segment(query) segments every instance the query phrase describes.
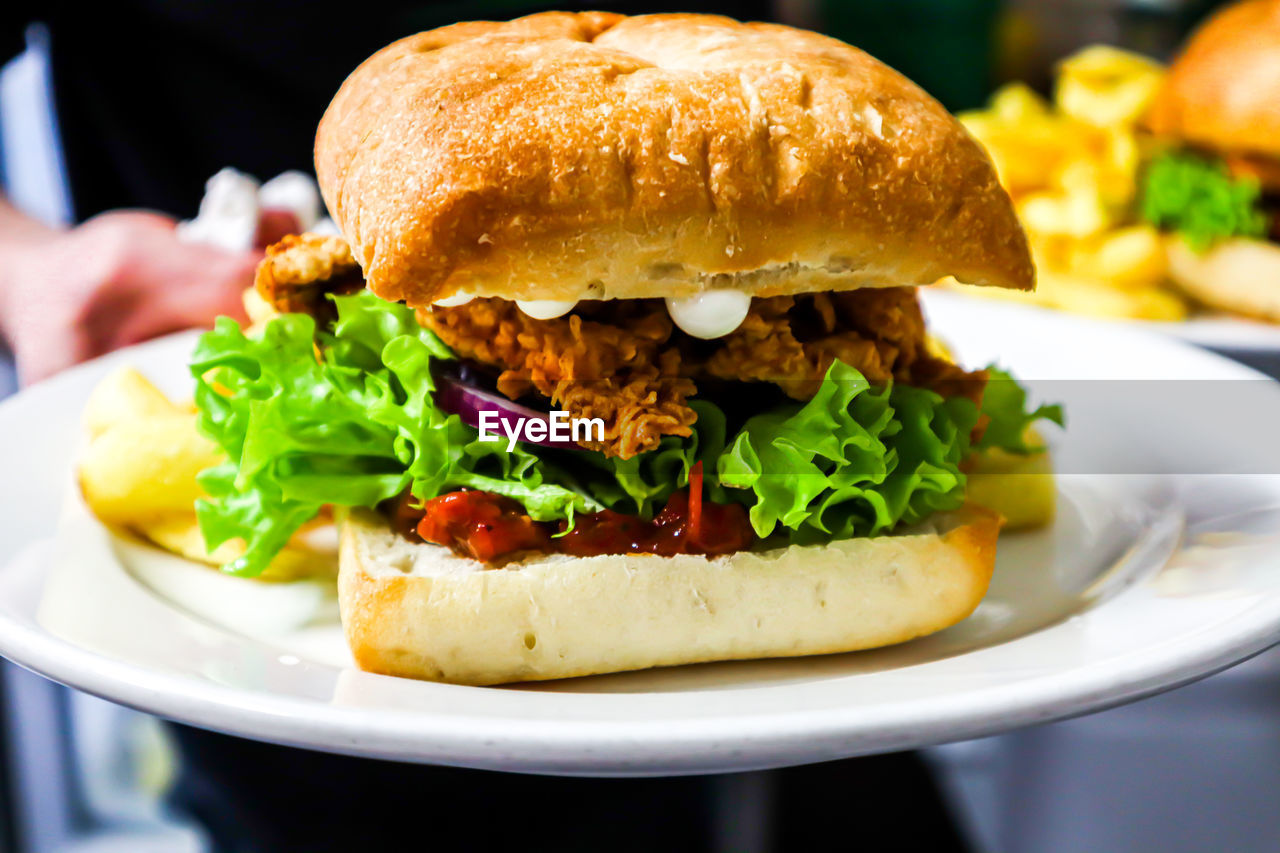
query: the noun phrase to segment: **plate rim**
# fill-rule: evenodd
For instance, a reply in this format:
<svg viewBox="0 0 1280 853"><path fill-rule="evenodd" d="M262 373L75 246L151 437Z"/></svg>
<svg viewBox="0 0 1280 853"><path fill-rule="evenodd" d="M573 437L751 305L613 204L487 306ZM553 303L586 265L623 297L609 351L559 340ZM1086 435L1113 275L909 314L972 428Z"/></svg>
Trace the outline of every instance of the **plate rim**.
<svg viewBox="0 0 1280 853"><path fill-rule="evenodd" d="M1144 334L1152 334L1174 341L1214 351L1257 355L1280 354L1280 323L1223 313L1196 315L1180 320L1158 320L1088 315L1036 304L998 303L1001 308L1013 308L1058 317L1065 317L1080 322L1094 322ZM932 302L944 304L953 301L991 303L994 299L982 295L938 288L925 288L922 296L926 306Z"/></svg>
<svg viewBox="0 0 1280 853"><path fill-rule="evenodd" d="M242 736L325 751L398 760L536 773L555 763L558 773L594 775L665 775L725 772L705 762L733 752L733 744L751 742L755 752L778 757L746 762L734 769L765 769L813 759L838 743L840 755L855 755L977 737L1022 726L1064 719L1122 704L1193 682L1254 656L1280 642L1280 600L1255 602L1231 619L1238 631L1214 633L1215 641L1181 652L1191 639L1216 627L1214 622L1166 642L1163 655L1131 656L1128 661L1110 663L1108 682L1125 684L1119 691L1102 686L1082 667L1067 673L1054 672L957 693L947 704L911 701L876 707L876 722L868 726L865 707L801 708L750 715L716 716L679 721L502 719L503 724L425 709L350 707L219 684L103 655L10 616L11 603L0 604L0 653L24 668L99 697L171 719ZM30 557L0 567L0 581L11 584L13 574L46 570ZM465 686L412 682L433 691L473 690ZM593 698L620 703L631 694L593 694ZM628 750L634 740L644 740L644 756ZM19 579L42 589L48 577ZM393 679L386 676L358 672L360 678ZM204 706L206 713L193 713L182 706ZM218 633L239 640L233 633L212 625ZM1004 710L997 716L988 711L994 703Z"/></svg>

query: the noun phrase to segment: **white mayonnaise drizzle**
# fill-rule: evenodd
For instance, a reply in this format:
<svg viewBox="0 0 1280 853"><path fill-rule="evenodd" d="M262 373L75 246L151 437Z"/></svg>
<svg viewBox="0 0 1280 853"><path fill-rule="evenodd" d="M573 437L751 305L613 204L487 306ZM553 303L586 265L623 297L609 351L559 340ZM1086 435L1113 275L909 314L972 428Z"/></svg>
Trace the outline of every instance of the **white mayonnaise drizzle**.
<svg viewBox="0 0 1280 853"><path fill-rule="evenodd" d="M535 319L544 320L553 319L562 316L572 310L577 304L577 300L567 301L541 300L517 300L516 304L523 313Z"/></svg>
<svg viewBox="0 0 1280 853"><path fill-rule="evenodd" d="M443 307L457 307L467 304L476 297L461 291L452 296L433 301L433 305Z"/></svg>
<svg viewBox="0 0 1280 853"><path fill-rule="evenodd" d="M749 312L751 301L750 295L734 289L720 289L705 291L686 298L666 298L665 302L675 325L691 336L703 339L713 339L727 335L739 327ZM536 300L516 300L516 304L523 313L534 319L549 320L564 316L576 307L578 301ZM471 295L461 292L432 303L442 307L455 307L467 304L475 298Z"/></svg>
<svg viewBox="0 0 1280 853"><path fill-rule="evenodd" d="M745 320L750 308L751 296L741 291L723 289L706 291L687 298L666 298L666 305L674 323L682 330L691 336L703 339L712 339L722 337L734 331Z"/></svg>

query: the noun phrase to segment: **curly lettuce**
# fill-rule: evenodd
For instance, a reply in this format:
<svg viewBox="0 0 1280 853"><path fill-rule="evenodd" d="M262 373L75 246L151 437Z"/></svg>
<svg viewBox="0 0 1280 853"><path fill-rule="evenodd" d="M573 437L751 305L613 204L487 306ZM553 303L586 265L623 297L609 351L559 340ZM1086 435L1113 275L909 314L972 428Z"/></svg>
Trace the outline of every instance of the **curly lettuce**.
<svg viewBox="0 0 1280 853"><path fill-rule="evenodd" d="M1028 427L1040 420L1047 420L1060 426L1065 424L1063 408L1057 404L1044 404L1033 410L1027 410L1027 392L1010 374L997 368L987 368L988 380L983 393L981 414L985 416L981 437L975 445L976 450L1000 449L1022 455L1042 451L1042 447L1030 445L1027 441Z"/></svg>
<svg viewBox="0 0 1280 853"><path fill-rule="evenodd" d="M500 443L478 441L478 432L434 406L431 361L453 356L434 334L417 324L410 309L363 294L337 298L338 319L332 331L319 331L309 315L285 314L270 321L259 338L246 336L231 318L219 318L214 329L201 337L192 357L199 430L225 450L229 461L200 475L199 482L209 496L197 503L197 517L209 548L235 537L246 540L246 553L225 568L235 574L258 575L298 528L327 505L373 506L410 488L421 499L462 487L492 491L516 499L537 520L571 519L573 512L600 507L580 492L549 481L537 457L522 446L508 453Z"/></svg>
<svg viewBox="0 0 1280 853"><path fill-rule="evenodd" d="M958 508L964 501L966 479L960 465L972 450L998 447L1021 455L1037 451L1025 439L1026 427L1042 417L1062 424L1061 407L1043 406L1033 412L1025 412L1026 392L1005 373L993 369L981 410L965 397L945 398L932 391L899 384L876 390L853 368L837 360L831 365L819 393L804 405L782 408L750 419L717 464L720 485L748 491L749 517L758 536L765 537L782 528L792 543L803 544L879 534L902 524L915 523L936 512ZM985 426L978 445L971 445L971 436L981 419Z"/></svg>
<svg viewBox="0 0 1280 853"><path fill-rule="evenodd" d="M691 437L665 437L657 449L623 460L588 452L482 442L476 430L434 405L433 361L454 359L447 345L417 322L412 310L365 293L335 297L337 321L322 330L309 315L287 314L272 319L259 334L247 335L228 317L202 336L192 356L199 429L226 452L228 461L199 475L207 497L197 503L197 516L208 547L242 538L247 550L225 570L243 576L259 575L294 533L325 506L370 507L408 491L421 500L463 487L491 491L519 501L534 520L573 522L574 514L608 508L649 518L674 492L687 486L692 465L701 460L711 498L745 504L757 535L805 543L881 533L963 503L966 482L960 463L975 449L969 441L980 419L986 424L981 445L1029 453L1023 437L1027 423L1040 417L1062 420L1052 407L1025 412L1025 392L1006 376L991 383L981 411L970 401L903 385L875 388L854 368L835 361L817 395L807 403L777 406L750 419L730 438L725 414L709 400L692 400L698 418Z"/></svg>
<svg viewBox="0 0 1280 853"><path fill-rule="evenodd" d="M1232 237L1261 237L1266 233L1267 219L1260 207L1261 190L1257 181L1233 178L1222 163L1179 151L1160 154L1148 165L1144 178L1141 208L1142 218L1159 227L1178 232L1193 250L1203 252L1220 240Z"/></svg>

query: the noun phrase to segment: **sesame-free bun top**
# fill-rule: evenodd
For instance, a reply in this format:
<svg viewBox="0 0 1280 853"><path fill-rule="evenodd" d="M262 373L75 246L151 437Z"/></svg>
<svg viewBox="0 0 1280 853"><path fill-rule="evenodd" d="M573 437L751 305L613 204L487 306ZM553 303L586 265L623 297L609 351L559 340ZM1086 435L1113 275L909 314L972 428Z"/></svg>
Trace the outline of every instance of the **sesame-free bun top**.
<svg viewBox="0 0 1280 853"><path fill-rule="evenodd" d="M1192 36L1172 66L1146 120L1151 131L1219 151L1262 154L1280 158L1280 0L1249 0L1232 5L1213 16Z"/></svg>
<svg viewBox="0 0 1280 853"><path fill-rule="evenodd" d="M411 36L380 50L348 77L323 117L316 140L316 170L325 200L377 295L418 305L460 293L523 299L632 298L691 294L708 287L736 287L759 296L880 285L928 284L950 274L967 283L1030 289L1035 278L1023 231L986 155L946 110L910 81L858 49L816 33L713 16L544 13L504 23L464 23Z"/></svg>

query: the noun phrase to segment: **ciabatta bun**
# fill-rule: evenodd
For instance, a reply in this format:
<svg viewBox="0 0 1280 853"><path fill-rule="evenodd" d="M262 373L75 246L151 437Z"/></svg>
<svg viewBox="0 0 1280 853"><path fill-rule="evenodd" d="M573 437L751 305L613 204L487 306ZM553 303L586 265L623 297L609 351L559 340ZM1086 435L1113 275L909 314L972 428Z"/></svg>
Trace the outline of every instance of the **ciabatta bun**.
<svg viewBox="0 0 1280 853"><path fill-rule="evenodd" d="M551 679L697 662L834 653L894 644L943 629L969 616L986 592L994 564L1000 517L978 508L937 516L926 529L912 533L721 557L620 555L577 558L551 554L492 570L435 545L413 544L395 534L380 516L366 511L352 511L342 526L339 587L342 620L355 660L365 671L471 685Z"/></svg>
<svg viewBox="0 0 1280 853"><path fill-rule="evenodd" d="M602 13L545 13L505 23L468 23L422 33L389 45L362 64L344 83L319 125L314 160L324 198L375 294L417 306L461 292L512 299L564 300L688 295L709 287L734 287L760 296L883 285L930 284L947 275L971 283L1029 290L1035 277L1022 229L985 153L944 108L909 80L856 48L816 33L701 15L624 16Z"/></svg>
<svg viewBox="0 0 1280 853"><path fill-rule="evenodd" d="M1166 239L1170 278L1187 294L1210 308L1280 323L1280 244L1240 238L1224 241L1203 253L1197 253L1175 235Z"/></svg>

